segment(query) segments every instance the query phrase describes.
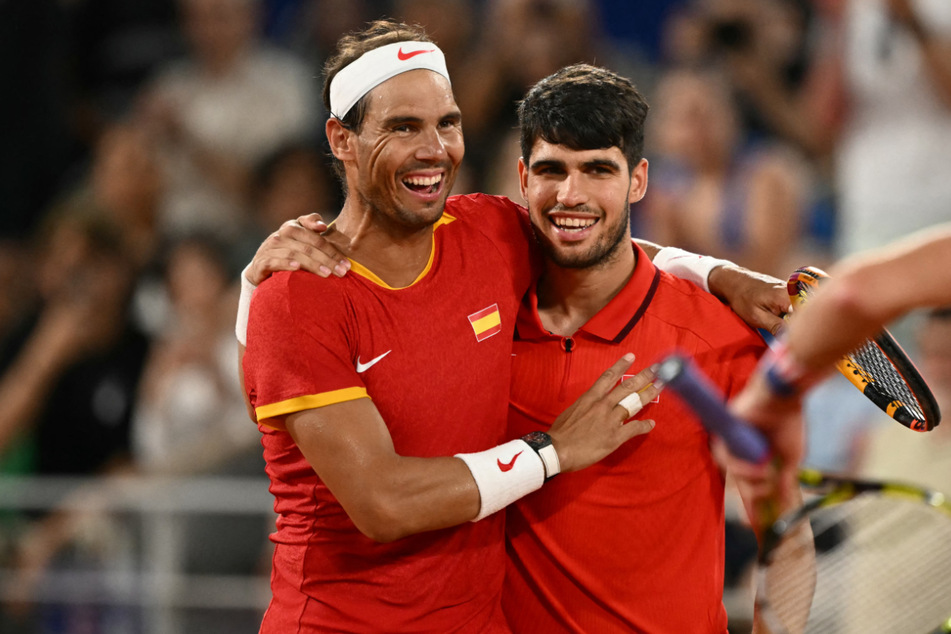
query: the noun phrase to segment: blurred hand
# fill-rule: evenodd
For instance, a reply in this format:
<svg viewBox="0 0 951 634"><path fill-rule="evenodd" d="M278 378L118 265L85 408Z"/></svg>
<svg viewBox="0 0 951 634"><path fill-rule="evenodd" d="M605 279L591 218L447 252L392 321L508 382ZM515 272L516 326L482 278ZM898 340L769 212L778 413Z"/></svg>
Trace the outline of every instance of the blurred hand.
<svg viewBox="0 0 951 634"><path fill-rule="evenodd" d="M778 397L758 370L751 377L748 383L740 393L729 402L730 410L738 417L749 422L763 433L771 449L773 460L769 465L754 465L731 459L730 466L749 510L753 507L757 509L773 507L773 513L790 508L799 501L798 471L804 452L804 428L801 397ZM762 514L757 510L753 510L753 521Z"/></svg>

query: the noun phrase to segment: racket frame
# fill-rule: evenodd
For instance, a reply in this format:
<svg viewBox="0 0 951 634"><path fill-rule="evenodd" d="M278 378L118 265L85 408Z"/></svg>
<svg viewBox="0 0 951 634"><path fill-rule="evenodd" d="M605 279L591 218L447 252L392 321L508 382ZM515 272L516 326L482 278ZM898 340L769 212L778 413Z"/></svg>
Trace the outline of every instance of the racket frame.
<svg viewBox="0 0 951 634"><path fill-rule="evenodd" d="M862 347L838 360L835 365L836 369L880 409L893 419L912 430L920 432L930 431L940 423L941 415L939 407L931 391L911 360L887 329L883 329L875 338L867 340ZM868 346L876 346L891 365L917 401L917 405L923 414L923 418L915 415L906 403L882 389L868 371L853 361L852 355ZM818 289L822 281L830 277L817 267L807 266L796 269L787 280L787 291L794 309L804 304L810 294Z"/></svg>

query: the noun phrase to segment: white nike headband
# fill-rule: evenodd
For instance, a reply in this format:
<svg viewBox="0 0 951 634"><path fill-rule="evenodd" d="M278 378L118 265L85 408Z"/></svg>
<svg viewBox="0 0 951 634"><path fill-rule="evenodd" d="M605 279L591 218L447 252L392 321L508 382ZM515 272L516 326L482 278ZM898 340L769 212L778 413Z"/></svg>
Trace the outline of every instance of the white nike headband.
<svg viewBox="0 0 951 634"><path fill-rule="evenodd" d="M344 118L353 106L366 94L375 87L394 76L411 70L422 69L430 70L444 76L449 82L449 76L443 52L432 42L404 41L386 45L367 52L338 72L331 81L330 90L330 106L331 114L338 119Z"/></svg>

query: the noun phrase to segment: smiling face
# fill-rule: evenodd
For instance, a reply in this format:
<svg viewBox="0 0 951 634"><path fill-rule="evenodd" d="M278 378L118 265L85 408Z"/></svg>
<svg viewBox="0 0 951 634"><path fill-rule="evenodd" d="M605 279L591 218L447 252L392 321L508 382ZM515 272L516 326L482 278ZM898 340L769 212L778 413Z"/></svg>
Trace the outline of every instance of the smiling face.
<svg viewBox="0 0 951 634"><path fill-rule="evenodd" d="M449 82L439 74L426 70L413 70L396 76L375 87L367 96L368 104L365 118L359 132L344 130L334 118L328 122L328 137L335 155L344 162L351 204L357 204L368 209L376 221L405 229L414 230L432 225L441 215L464 153L460 111L454 100Z"/></svg>
<svg viewBox="0 0 951 634"><path fill-rule="evenodd" d="M521 191L527 202L534 233L546 256L557 265L566 268L585 268L605 266L613 261L621 249L630 249L629 226L629 205L641 199L646 191L648 167L647 161L642 159L632 170L618 147L590 150L575 150L540 139L535 142L526 164L524 159L519 160Z"/></svg>

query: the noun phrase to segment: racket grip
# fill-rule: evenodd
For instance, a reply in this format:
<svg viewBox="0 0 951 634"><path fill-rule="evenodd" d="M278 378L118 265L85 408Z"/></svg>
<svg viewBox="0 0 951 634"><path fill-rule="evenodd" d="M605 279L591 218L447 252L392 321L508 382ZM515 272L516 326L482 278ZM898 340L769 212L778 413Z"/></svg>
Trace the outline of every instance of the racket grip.
<svg viewBox="0 0 951 634"><path fill-rule="evenodd" d="M770 458L770 449L765 439L757 429L733 416L715 387L705 375L689 360L678 355L670 355L660 363L656 372L658 379L668 388L672 389L694 412L708 431L721 437L734 455L746 461L758 464L765 464Z"/></svg>

